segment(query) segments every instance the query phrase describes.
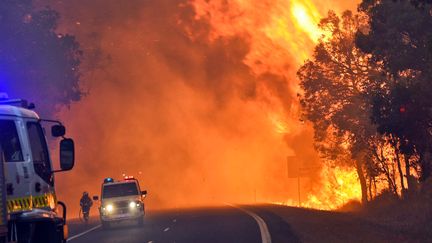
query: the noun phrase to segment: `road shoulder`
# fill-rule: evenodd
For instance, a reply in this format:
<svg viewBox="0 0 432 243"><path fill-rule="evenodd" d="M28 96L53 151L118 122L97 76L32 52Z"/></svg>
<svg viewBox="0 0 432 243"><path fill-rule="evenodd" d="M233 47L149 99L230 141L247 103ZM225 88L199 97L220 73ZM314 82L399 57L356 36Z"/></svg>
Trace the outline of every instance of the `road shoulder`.
<svg viewBox="0 0 432 243"><path fill-rule="evenodd" d="M258 208L262 211L260 215L266 218L267 223L272 220L276 220L275 222L269 225L272 235L281 230L288 230L298 237L298 242L419 242L419 240L405 235L399 232L376 224L348 213L341 213L297 208L275 205L263 205ZM268 215L274 214L272 217L265 217L266 213ZM275 241L273 242L287 242L285 241ZM280 222L277 222L278 217Z"/></svg>

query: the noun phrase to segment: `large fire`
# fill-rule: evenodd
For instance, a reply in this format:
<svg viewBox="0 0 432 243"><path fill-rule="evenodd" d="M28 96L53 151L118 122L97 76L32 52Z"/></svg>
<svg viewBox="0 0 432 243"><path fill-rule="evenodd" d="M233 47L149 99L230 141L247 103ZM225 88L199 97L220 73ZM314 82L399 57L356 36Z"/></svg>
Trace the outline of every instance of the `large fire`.
<svg viewBox="0 0 432 243"><path fill-rule="evenodd" d="M137 175L149 193L149 207L173 207L230 202L250 203L255 201L284 202L297 199L297 181L287 177L286 156L293 155L304 157L307 166L322 164L313 149L311 127L299 121L298 82L295 74L298 68L309 56L322 33L316 25L330 8L339 12L347 8L354 8L358 1L326 0L214 0L156 0L150 1L132 0L119 5L117 0L44 1L43 6L50 2L52 7L61 12L62 23L58 30L76 35L86 55L82 65L83 79L90 95L59 115L72 127L68 133L76 138L78 162L74 171L57 179L67 200L74 206L83 190L98 194L101 180L107 176L120 177L122 173ZM359 199L355 172L347 169L323 167L322 172L317 169L301 180L302 205L324 209L333 209L352 199Z"/></svg>
<svg viewBox="0 0 432 243"><path fill-rule="evenodd" d="M322 186L314 193L308 195L307 199L303 205L305 207L315 208L319 209L328 210L332 210L336 209L345 204L351 201L360 201L361 197L361 190L356 171L351 169L335 167L333 168L328 167L324 167L321 173L323 179Z"/></svg>
<svg viewBox="0 0 432 243"><path fill-rule="evenodd" d="M207 18L212 25L212 39L222 36L230 36L239 34L248 36L251 43L251 50L243 61L253 70L254 74L258 76L269 72L284 76L291 80L292 95L299 90L295 87L297 83L292 71L301 64L309 57L314 46L325 33L317 25L327 9L320 12L313 0L299 1L295 0L289 1L220 1L214 1L196 0L192 2L196 10L197 18ZM351 200L361 200L361 194L360 187L355 169L347 168L330 168L324 164L320 176L321 180L319 190L312 191L301 205L307 207L330 210L338 208ZM304 125L294 120L298 111L298 104L293 104L288 110L281 110L279 114L275 114L270 109L269 120L273 125L276 132L282 134L289 134L299 129ZM298 205L292 198L283 203L290 205ZM262 96L270 95L269 100L273 95L263 91Z"/></svg>
<svg viewBox="0 0 432 243"><path fill-rule="evenodd" d="M358 176L354 170L346 168L324 166L321 172L320 176L322 180L321 184L306 195L302 197L299 191L300 198L294 199L288 199L284 201L277 201L272 203L281 205L298 206L323 210L333 210L337 209L351 201L361 201L361 189L358 180ZM301 179L297 182L301 183Z"/></svg>

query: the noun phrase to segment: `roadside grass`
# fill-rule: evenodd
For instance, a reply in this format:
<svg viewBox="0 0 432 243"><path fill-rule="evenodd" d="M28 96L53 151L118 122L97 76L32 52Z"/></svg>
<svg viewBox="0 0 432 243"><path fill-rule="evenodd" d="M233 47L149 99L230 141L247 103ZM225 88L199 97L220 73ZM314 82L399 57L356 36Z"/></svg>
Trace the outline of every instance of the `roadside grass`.
<svg viewBox="0 0 432 243"><path fill-rule="evenodd" d="M411 236L419 239L423 239L426 242L431 242L432 236L432 181L427 181L415 193L406 194L402 199L397 198L389 192L385 192L380 195L363 207L358 202L358 206L348 205L342 207L343 211L350 211L354 214L365 219L400 232L407 236Z"/></svg>
<svg viewBox="0 0 432 243"><path fill-rule="evenodd" d="M299 240L306 243L325 242L333 243L338 242L344 243L348 242L352 243L377 242L422 242L416 237L406 236L405 234L393 229L374 222L368 218L360 217L359 213L327 211L292 207L280 205L270 205L262 207L267 211L269 211L281 217L284 221L288 223L290 227Z"/></svg>

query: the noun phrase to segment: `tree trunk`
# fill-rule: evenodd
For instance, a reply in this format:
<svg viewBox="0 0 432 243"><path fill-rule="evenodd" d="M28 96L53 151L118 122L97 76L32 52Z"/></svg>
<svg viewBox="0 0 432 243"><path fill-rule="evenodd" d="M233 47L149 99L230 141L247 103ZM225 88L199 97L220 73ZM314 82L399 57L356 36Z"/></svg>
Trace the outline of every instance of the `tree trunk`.
<svg viewBox="0 0 432 243"><path fill-rule="evenodd" d="M420 181L424 181L430 177L431 171L430 164L430 160L429 162L431 155L430 157L430 152L426 151L423 155L420 153L420 162L421 172Z"/></svg>
<svg viewBox="0 0 432 243"><path fill-rule="evenodd" d="M372 201L373 197L372 190L373 183L373 179L372 176L367 177L369 178L368 189L368 201Z"/></svg>
<svg viewBox="0 0 432 243"><path fill-rule="evenodd" d="M378 195L377 194L377 189L376 180L374 176L373 180L374 188L374 196Z"/></svg>
<svg viewBox="0 0 432 243"><path fill-rule="evenodd" d="M392 170L390 174L392 180L393 188L394 195L397 197L399 196L398 193L398 189L396 177L396 171L395 164L393 163L391 163L391 170Z"/></svg>
<svg viewBox="0 0 432 243"><path fill-rule="evenodd" d="M395 152L397 165L398 169L398 171L400 179L402 193L406 192L405 191L405 188L404 177L401 165L401 163L399 153L397 150Z"/></svg>
<svg viewBox="0 0 432 243"><path fill-rule="evenodd" d="M393 146L394 152L396 158L396 162L399 175L400 179L401 191L401 197L404 192L405 194L405 186L403 173L400 160L399 151L399 139L394 137L393 135L390 135L391 141L390 139L390 144ZM394 178L394 182L397 187L397 182L395 176L396 176L396 172L395 171L393 172ZM398 195L397 188L396 186L395 191L395 195Z"/></svg>
<svg viewBox="0 0 432 243"><path fill-rule="evenodd" d="M363 172L362 165L359 161L360 160L355 160L356 169L359 179L361 187L362 197L362 204L364 205L368 202L367 199L367 183Z"/></svg>
<svg viewBox="0 0 432 243"><path fill-rule="evenodd" d="M405 172L407 180L407 187L409 191L414 191L415 189L414 178L411 176L410 171L410 166L409 157L408 155L404 155L405 167Z"/></svg>
<svg viewBox="0 0 432 243"><path fill-rule="evenodd" d="M391 192L397 196L397 190L394 179L392 179L392 177L391 168L389 168L385 158L384 153L382 147L378 152L378 147L376 147L373 151L372 149L373 154L381 165L381 168L383 172L387 179L388 185L388 189L392 191ZM392 162L393 167L394 169L394 165Z"/></svg>

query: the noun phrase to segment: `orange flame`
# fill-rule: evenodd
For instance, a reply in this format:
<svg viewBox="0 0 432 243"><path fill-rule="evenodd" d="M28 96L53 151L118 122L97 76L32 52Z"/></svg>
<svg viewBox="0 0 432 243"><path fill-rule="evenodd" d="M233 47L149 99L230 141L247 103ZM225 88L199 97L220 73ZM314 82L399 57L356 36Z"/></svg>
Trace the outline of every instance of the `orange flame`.
<svg viewBox="0 0 432 243"><path fill-rule="evenodd" d="M194 0L192 4L196 11L196 18L208 20L212 27L210 39L214 40L220 37L230 37L238 35L247 37L250 43L250 51L242 61L253 70L254 75L259 76L267 73L271 73L283 76L292 81L288 84L294 94L300 92L295 74L295 70L309 57L315 45L325 33L317 27L320 20L331 6L336 12L348 6L354 7L355 3L338 3L334 1L299 0L285 1L280 0L248 1L243 0L219 1ZM313 194L309 195L303 206L329 210L337 208L351 200L360 200L361 192L356 173L354 169L342 168L331 168L324 166L321 175L320 190ZM289 111L278 109L281 105L274 101L271 94L263 87L260 94L264 100L271 100L271 105L266 107L270 124L274 127L274 131L278 134L289 134L295 131L303 130L304 126L296 120L299 108L298 104L293 104ZM291 205L298 205L291 199L283 203ZM343 8L334 9L338 4Z"/></svg>
<svg viewBox="0 0 432 243"><path fill-rule="evenodd" d="M59 116L71 125L68 133L77 140L77 157L80 161L74 171L58 178L59 196L68 200L73 212L82 190L97 194L100 190L100 181L107 176L120 176L122 172L133 174L141 170L140 179L150 194L148 200L153 207L176 207L201 203L266 201L283 201L290 196L295 185L287 176L286 155L297 153L315 162L317 156L313 152L311 128L298 122L298 103L294 101L299 90L295 74L299 66L309 56L318 37L322 34L315 26L330 7L338 12L348 6L346 0L211 0L181 0L178 6L169 0L149 1L132 1L120 6L116 0L103 0L104 11L100 11L100 1L40 1L43 7L49 2L61 10L63 24L58 33L75 33L87 55L83 69L86 86L92 92ZM320 185L330 184L324 194L311 193L326 206L332 193L349 196L342 188L330 173L322 173ZM238 84L242 93L245 82L248 89L247 99L236 93ZM310 182L302 183L302 190L313 188ZM240 39L240 48L229 42ZM196 11L191 11L188 1ZM184 27L185 32L168 30L179 30ZM324 207L315 203L312 207Z"/></svg>
<svg viewBox="0 0 432 243"><path fill-rule="evenodd" d="M358 182L358 177L355 169L343 168L336 167L334 168L324 167L321 173L323 179L323 184L320 188L319 191L311 195L309 195L307 200L303 206L311 208L315 208L325 210L333 210L339 208L350 201L357 200L355 201L360 201L361 197L361 188Z"/></svg>
<svg viewBox="0 0 432 243"><path fill-rule="evenodd" d="M298 28L306 32L312 40L316 43L322 34L322 30L318 28L317 24L322 17L317 10L314 5L309 2L304 2L304 4L296 1L292 5L291 12L295 19L297 24Z"/></svg>
<svg viewBox="0 0 432 243"><path fill-rule="evenodd" d="M300 203L302 207L311 208L322 210L334 210L339 208L351 201L360 201L361 197L361 188L358 182L358 177L356 172L354 169L337 167L333 168L326 166L321 171L322 184L318 188L308 195L305 201L302 198ZM289 199L289 200L277 202L272 202L275 204L291 206L298 206L299 202L293 199Z"/></svg>

